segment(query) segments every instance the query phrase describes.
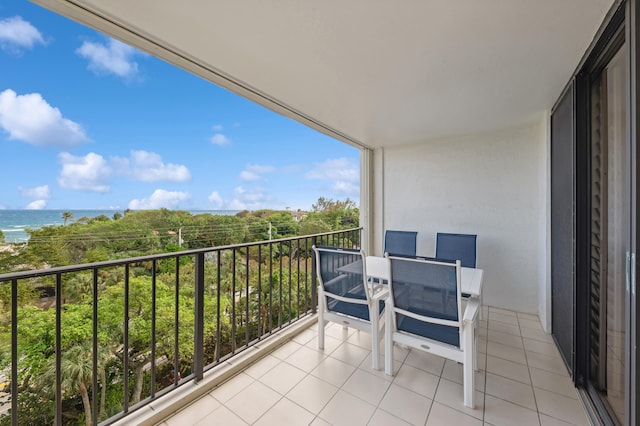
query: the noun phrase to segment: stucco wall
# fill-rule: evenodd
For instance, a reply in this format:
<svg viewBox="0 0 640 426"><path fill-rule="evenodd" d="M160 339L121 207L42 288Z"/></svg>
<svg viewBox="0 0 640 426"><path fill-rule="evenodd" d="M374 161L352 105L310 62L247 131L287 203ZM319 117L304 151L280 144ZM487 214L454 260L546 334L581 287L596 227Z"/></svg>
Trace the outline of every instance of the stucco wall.
<svg viewBox="0 0 640 426"><path fill-rule="evenodd" d="M485 271L483 296L486 305L539 314L541 294L546 288L546 275L545 270L546 248L545 227L540 224L546 221L545 189L546 171L544 166L546 159L545 120L534 125L488 134L470 136L396 148L387 148L381 153L384 160L376 164L384 169L379 174L382 178L376 192L382 195L383 213L377 225L385 229L418 230L417 254L434 256L436 231L478 234L478 266Z"/></svg>

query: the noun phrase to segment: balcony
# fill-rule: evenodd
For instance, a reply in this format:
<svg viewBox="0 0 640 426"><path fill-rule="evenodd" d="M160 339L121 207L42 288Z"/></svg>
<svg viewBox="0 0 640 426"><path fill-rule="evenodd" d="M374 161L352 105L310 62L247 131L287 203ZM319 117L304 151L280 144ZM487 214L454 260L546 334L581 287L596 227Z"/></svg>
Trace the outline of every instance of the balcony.
<svg viewBox="0 0 640 426"><path fill-rule="evenodd" d="M112 423L190 384L202 384L207 371L238 361L236 357L273 344L276 340L266 338L290 333L293 326L311 317L315 310L315 276L311 247L316 244L359 248L362 231L357 228L338 232L145 256L141 257L4 274L0 275L0 288L4 309L0 331L1 374L4 394L0 421L13 424L84 424ZM42 295L36 305L23 301L35 288Z"/></svg>
<svg viewBox="0 0 640 426"><path fill-rule="evenodd" d="M33 382L52 390L49 403L53 414L42 422L64 424L83 422L82 417L70 418L70 405L84 399L85 424L242 424L426 424L442 424L442 419L458 418L463 424L513 424L514 418L523 424L587 424L586 418L552 337L544 332L536 315L486 307L479 329L479 361L477 407L473 411L462 405L462 371L459 365L431 355L399 348L395 353L395 377L371 369L369 335L330 324L324 352L317 349L317 323L315 313L315 271L310 252L312 243L357 248L362 237L360 228L333 233L173 253L92 264L0 275L0 283L11 290L11 362L5 372L10 396L2 420L21 425L29 415L29 375L38 356L51 367ZM48 322L38 323L50 339L41 346L29 342L30 311L19 304L19 288L24 285L52 285L54 295ZM75 304L64 302L69 286L83 274L89 274L91 293L87 323L87 341L79 342L70 335L78 332L73 323ZM84 347L87 374L70 387L65 365L69 352ZM103 391L111 397L120 395L121 402L105 409ZM119 288L114 305L108 305L109 288ZM162 273L171 275L174 285L164 289ZM146 339L139 336L140 328L149 326L150 334ZM171 307L163 307L167 289ZM106 330L111 330L111 339L105 339Z"/></svg>
<svg viewBox="0 0 640 426"><path fill-rule="evenodd" d="M465 408L462 402L462 367L454 362L421 352L399 348L394 352L396 376L392 377L371 369L370 336L335 324L328 325L325 351L317 350L316 322L301 328L298 334L279 341L277 349L261 355L235 375L176 413L157 421L163 414L159 406L159 412L138 413L137 421L156 419L147 423L165 426L222 424L229 425L313 424L354 425L444 425L453 424L476 425L585 425L589 423L552 338L543 332L538 319L533 315L489 307L484 308L487 320L479 323L479 369L476 382L476 409Z"/></svg>

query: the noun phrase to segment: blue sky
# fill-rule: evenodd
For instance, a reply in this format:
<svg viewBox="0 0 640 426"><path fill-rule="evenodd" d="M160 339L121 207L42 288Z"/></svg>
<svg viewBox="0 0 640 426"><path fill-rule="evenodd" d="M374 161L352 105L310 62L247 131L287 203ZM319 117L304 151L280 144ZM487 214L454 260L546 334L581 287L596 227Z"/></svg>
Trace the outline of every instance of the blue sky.
<svg viewBox="0 0 640 426"><path fill-rule="evenodd" d="M142 209L163 207L183 210L287 208L308 210L320 196L342 200L348 197L357 202L359 198L359 153L356 149L279 115L136 49L23 0L0 0L0 209Z"/></svg>

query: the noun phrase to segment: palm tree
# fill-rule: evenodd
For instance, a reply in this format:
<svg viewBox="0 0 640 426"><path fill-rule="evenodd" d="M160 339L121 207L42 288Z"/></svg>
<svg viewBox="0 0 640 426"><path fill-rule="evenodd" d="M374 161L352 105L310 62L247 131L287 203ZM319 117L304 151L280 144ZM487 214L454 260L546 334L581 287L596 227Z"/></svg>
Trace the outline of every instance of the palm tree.
<svg viewBox="0 0 640 426"><path fill-rule="evenodd" d="M79 392L82 399L85 416L85 426L92 426L92 415L91 402L89 398L89 391L93 378L92 372L93 362L93 351L90 344L84 343L70 347L63 353L61 361L61 385L63 394L69 392L72 396L75 392ZM100 405L100 415L104 414L106 399L106 365L111 356L107 351L99 350L98 365L98 371L102 385L102 391ZM51 358L41 378L41 382L49 384L55 383L55 358Z"/></svg>
<svg viewBox="0 0 640 426"><path fill-rule="evenodd" d="M73 219L73 215L71 212L65 211L64 213L63 211L62 218L64 222L65 227L67 222L67 221Z"/></svg>

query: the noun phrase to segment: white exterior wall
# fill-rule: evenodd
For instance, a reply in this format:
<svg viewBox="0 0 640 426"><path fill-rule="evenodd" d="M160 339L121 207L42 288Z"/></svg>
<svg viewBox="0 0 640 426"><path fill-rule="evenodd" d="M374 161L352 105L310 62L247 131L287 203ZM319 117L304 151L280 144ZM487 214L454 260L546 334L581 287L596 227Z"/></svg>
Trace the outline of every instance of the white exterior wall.
<svg viewBox="0 0 640 426"><path fill-rule="evenodd" d="M380 242L385 229L418 230L417 252L422 255L433 256L435 252L435 232L471 233L478 235L478 267L484 268L483 295L485 305L526 312L546 317L547 285L547 163L547 122L546 118L533 125L489 134L476 135L376 151L375 172L375 197L382 206L382 214L374 219L375 227L376 254L382 250Z"/></svg>

